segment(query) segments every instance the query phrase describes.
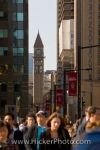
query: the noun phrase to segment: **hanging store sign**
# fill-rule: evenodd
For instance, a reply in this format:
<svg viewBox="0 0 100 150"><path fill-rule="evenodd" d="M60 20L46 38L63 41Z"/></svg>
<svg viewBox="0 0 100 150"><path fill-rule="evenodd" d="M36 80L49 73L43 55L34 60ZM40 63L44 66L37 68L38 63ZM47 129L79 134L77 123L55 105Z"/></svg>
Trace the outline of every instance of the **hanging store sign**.
<svg viewBox="0 0 100 150"><path fill-rule="evenodd" d="M62 106L63 104L63 89L56 89L56 106Z"/></svg>
<svg viewBox="0 0 100 150"><path fill-rule="evenodd" d="M77 72L73 71L74 72L69 72L68 75L68 92L69 96L77 96Z"/></svg>

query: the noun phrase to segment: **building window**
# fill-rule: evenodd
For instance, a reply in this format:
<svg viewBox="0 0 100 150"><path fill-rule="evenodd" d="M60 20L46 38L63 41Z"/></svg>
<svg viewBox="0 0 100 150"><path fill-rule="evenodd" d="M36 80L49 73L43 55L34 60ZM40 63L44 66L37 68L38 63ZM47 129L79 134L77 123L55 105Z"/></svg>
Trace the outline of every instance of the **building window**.
<svg viewBox="0 0 100 150"><path fill-rule="evenodd" d="M7 56L8 52L8 47L0 47L0 56Z"/></svg>
<svg viewBox="0 0 100 150"><path fill-rule="evenodd" d="M0 11L0 17L4 17L4 12L2 11Z"/></svg>
<svg viewBox="0 0 100 150"><path fill-rule="evenodd" d="M24 66L21 64L14 64L13 67L14 73L24 73Z"/></svg>
<svg viewBox="0 0 100 150"><path fill-rule="evenodd" d="M23 0L16 0L16 3L23 3Z"/></svg>
<svg viewBox="0 0 100 150"><path fill-rule="evenodd" d="M23 47L24 44L23 41L24 43L23 39L14 39L13 42L13 47Z"/></svg>
<svg viewBox="0 0 100 150"><path fill-rule="evenodd" d="M19 39L21 40L17 40L18 47L23 47L24 44L22 43L24 42L23 39Z"/></svg>
<svg viewBox="0 0 100 150"><path fill-rule="evenodd" d="M0 56L7 56L8 52L8 47L0 47Z"/></svg>
<svg viewBox="0 0 100 150"><path fill-rule="evenodd" d="M20 84L19 83L15 83L14 86L14 92L20 92L21 88Z"/></svg>
<svg viewBox="0 0 100 150"><path fill-rule="evenodd" d="M23 13L17 13L17 21L23 21Z"/></svg>
<svg viewBox="0 0 100 150"><path fill-rule="evenodd" d="M23 21L23 13L19 12L21 13L14 13L13 16L13 20L16 21Z"/></svg>
<svg viewBox="0 0 100 150"><path fill-rule="evenodd" d="M14 37L17 39L23 39L24 37L24 31L22 30L16 30L14 33Z"/></svg>
<svg viewBox="0 0 100 150"><path fill-rule="evenodd" d="M13 48L13 56L23 56L24 50L23 48Z"/></svg>
<svg viewBox="0 0 100 150"><path fill-rule="evenodd" d="M18 21L17 23L18 29L23 30L24 26L24 22L22 21Z"/></svg>
<svg viewBox="0 0 100 150"><path fill-rule="evenodd" d="M7 38L8 36L8 30L6 29L0 29L0 38Z"/></svg>
<svg viewBox="0 0 100 150"><path fill-rule="evenodd" d="M2 83L1 86L1 91L3 92L7 92L7 84L6 83Z"/></svg>

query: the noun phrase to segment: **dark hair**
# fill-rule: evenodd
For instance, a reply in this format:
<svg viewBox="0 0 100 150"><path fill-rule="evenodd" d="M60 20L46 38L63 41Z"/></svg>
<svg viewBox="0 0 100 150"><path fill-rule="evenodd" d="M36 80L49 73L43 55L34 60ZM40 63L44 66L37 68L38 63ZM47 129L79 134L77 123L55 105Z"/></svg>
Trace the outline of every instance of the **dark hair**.
<svg viewBox="0 0 100 150"><path fill-rule="evenodd" d="M7 127L3 121L0 121L0 128L5 127Z"/></svg>
<svg viewBox="0 0 100 150"><path fill-rule="evenodd" d="M15 118L13 114L8 112L8 114L7 112L4 116L5 119L6 116L10 116L12 119L13 121Z"/></svg>
<svg viewBox="0 0 100 150"><path fill-rule="evenodd" d="M14 122L13 125L15 128L19 128L19 124L16 122Z"/></svg>
<svg viewBox="0 0 100 150"><path fill-rule="evenodd" d="M19 124L26 122L26 118L22 118Z"/></svg>
<svg viewBox="0 0 100 150"><path fill-rule="evenodd" d="M48 118L46 122L47 127L51 127L51 123L52 119L56 117L60 119L61 123L59 130L60 130L60 129L65 127L65 122L63 118L58 112L55 112L51 114Z"/></svg>
<svg viewBox="0 0 100 150"><path fill-rule="evenodd" d="M26 119L29 117L35 118L34 119L36 122L36 118L34 114L32 113L30 113L26 115Z"/></svg>

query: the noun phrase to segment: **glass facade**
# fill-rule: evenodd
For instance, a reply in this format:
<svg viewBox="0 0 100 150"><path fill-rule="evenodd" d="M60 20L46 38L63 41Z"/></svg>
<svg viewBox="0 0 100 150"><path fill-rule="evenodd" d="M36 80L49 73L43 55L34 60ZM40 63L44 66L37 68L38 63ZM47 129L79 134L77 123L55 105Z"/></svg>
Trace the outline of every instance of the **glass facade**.
<svg viewBox="0 0 100 150"><path fill-rule="evenodd" d="M16 0L16 3L23 3L23 0Z"/></svg>
<svg viewBox="0 0 100 150"><path fill-rule="evenodd" d="M17 39L24 39L24 31L22 30L16 30L14 33L14 37Z"/></svg>
<svg viewBox="0 0 100 150"><path fill-rule="evenodd" d="M4 17L4 12L2 11L0 11L0 17Z"/></svg>
<svg viewBox="0 0 100 150"><path fill-rule="evenodd" d="M13 68L14 73L23 73L24 71L24 65L22 64L15 64L14 63Z"/></svg>
<svg viewBox="0 0 100 150"><path fill-rule="evenodd" d="M13 48L13 56L23 56L24 54L24 48Z"/></svg>
<svg viewBox="0 0 100 150"><path fill-rule="evenodd" d="M13 66L13 71L16 73L24 73L24 64L23 60L24 52L24 42L23 44L24 40L24 29L23 31L24 26L23 28L24 22L23 5L24 1L22 0L13 0L14 3L16 3L16 10L14 10L13 15L13 19L12 17L13 21L17 22L16 23L16 28L14 29L17 29L13 31L14 40L13 43L13 57L14 55L13 61L14 65Z"/></svg>
<svg viewBox="0 0 100 150"><path fill-rule="evenodd" d="M0 113L4 114L5 110L5 104L4 102L6 102L6 105L15 105L16 99L17 96L21 96L21 108L23 112L21 113L19 113L23 115L27 113L26 106L28 106L28 0L0 0L0 48L0 81L4 81L0 83L0 100L1 98L0 105ZM4 106L4 108L2 108L2 102L3 100ZM25 111L24 109L25 107Z"/></svg>
<svg viewBox="0 0 100 150"><path fill-rule="evenodd" d="M0 38L7 38L8 36L8 30L6 29L0 29Z"/></svg>
<svg viewBox="0 0 100 150"><path fill-rule="evenodd" d="M17 12L19 13L13 13L13 20L16 21L23 21L23 13L21 12Z"/></svg>
<svg viewBox="0 0 100 150"><path fill-rule="evenodd" d="M8 51L8 47L0 47L0 56L6 56Z"/></svg>

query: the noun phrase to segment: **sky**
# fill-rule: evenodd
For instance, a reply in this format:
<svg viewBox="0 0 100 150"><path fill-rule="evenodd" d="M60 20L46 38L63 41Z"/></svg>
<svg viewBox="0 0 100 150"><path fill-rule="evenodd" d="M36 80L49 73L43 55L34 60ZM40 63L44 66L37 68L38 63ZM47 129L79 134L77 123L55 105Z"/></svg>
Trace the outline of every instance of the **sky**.
<svg viewBox="0 0 100 150"><path fill-rule="evenodd" d="M44 64L44 69L47 70L52 70L56 69L56 53L57 49L56 47L57 43L56 36L57 35L56 31L56 17L57 19L56 10L56 0L29 0L29 52L32 53L34 52L33 45L34 47L34 43L38 32L38 29L43 43L44 45L44 53L45 57Z"/></svg>

